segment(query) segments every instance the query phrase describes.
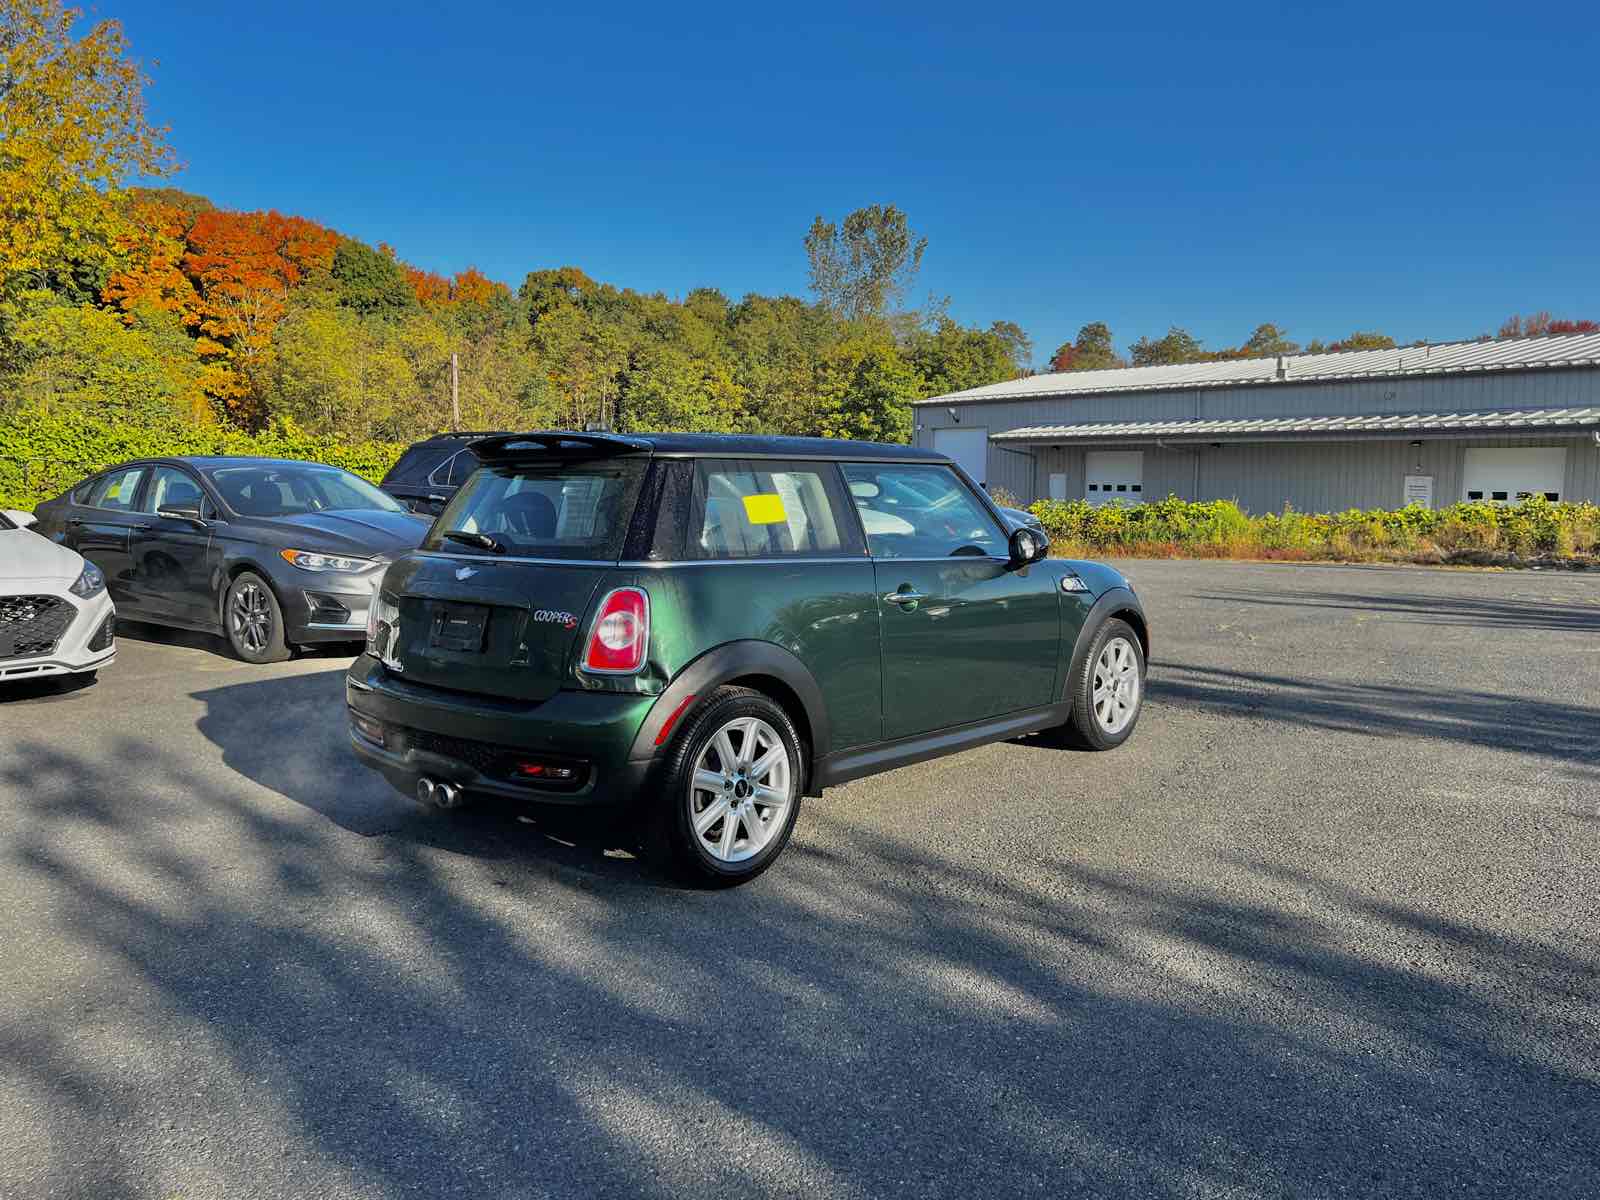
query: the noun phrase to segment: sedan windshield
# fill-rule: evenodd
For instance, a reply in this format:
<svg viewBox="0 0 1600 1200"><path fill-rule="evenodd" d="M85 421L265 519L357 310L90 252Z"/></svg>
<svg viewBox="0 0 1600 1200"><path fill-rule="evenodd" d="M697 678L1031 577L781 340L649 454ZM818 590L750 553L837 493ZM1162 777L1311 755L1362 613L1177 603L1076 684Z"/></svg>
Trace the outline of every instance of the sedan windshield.
<svg viewBox="0 0 1600 1200"><path fill-rule="evenodd" d="M334 510L356 510L404 512L403 506L368 482L344 470L320 465L275 465L268 466L245 466L222 468L211 473L211 479L230 507L240 515L263 517L299 515Z"/></svg>

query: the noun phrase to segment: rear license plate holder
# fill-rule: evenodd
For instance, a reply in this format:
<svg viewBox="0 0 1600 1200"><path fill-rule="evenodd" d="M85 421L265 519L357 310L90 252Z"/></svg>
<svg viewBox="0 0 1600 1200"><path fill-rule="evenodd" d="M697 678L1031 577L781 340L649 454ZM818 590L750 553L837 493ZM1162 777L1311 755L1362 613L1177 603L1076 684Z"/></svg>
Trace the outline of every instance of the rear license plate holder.
<svg viewBox="0 0 1600 1200"><path fill-rule="evenodd" d="M483 652L489 611L485 606L437 603L433 606L429 643L430 647L451 652L479 654Z"/></svg>

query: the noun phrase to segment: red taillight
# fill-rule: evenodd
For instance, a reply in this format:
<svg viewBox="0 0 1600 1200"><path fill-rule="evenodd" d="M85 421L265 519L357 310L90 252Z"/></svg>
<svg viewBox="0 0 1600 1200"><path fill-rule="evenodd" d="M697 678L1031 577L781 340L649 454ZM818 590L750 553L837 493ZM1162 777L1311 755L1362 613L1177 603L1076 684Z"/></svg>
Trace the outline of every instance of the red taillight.
<svg viewBox="0 0 1600 1200"><path fill-rule="evenodd" d="M596 673L635 673L643 667L649 638L649 607L646 592L634 586L614 589L602 601L591 629L582 664L583 670Z"/></svg>

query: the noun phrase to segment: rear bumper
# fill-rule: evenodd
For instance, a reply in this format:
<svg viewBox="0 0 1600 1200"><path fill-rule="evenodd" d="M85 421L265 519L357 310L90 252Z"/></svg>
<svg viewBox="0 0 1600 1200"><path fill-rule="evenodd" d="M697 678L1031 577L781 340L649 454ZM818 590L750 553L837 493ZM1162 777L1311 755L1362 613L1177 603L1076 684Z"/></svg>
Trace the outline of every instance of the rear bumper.
<svg viewBox="0 0 1600 1200"><path fill-rule="evenodd" d="M523 703L443 691L398 679L365 653L352 664L345 681L348 709L383 728L385 744L380 745L352 724L350 731L351 748L362 761L385 776L400 791L411 795L421 777L454 783L469 792L528 803L586 806L621 805L637 796L648 778L652 760L630 760L630 752L641 725L658 697L600 692L560 691L540 703ZM582 765L581 783L560 787L513 780L500 768L506 759L523 756Z"/></svg>

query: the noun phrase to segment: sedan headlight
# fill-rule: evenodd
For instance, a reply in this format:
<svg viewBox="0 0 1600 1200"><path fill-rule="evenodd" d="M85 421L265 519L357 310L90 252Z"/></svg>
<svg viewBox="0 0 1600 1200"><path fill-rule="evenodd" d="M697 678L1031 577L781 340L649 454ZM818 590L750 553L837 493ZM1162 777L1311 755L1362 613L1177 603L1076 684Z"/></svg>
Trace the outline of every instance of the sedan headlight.
<svg viewBox="0 0 1600 1200"><path fill-rule="evenodd" d="M83 569L77 580L70 586L69 591L76 596L86 599L93 597L104 591L106 586L103 573L95 564L86 561Z"/></svg>
<svg viewBox="0 0 1600 1200"><path fill-rule="evenodd" d="M283 559L300 569L315 572L360 572L375 566L374 560L366 558L339 556L294 549L282 549L279 554Z"/></svg>

